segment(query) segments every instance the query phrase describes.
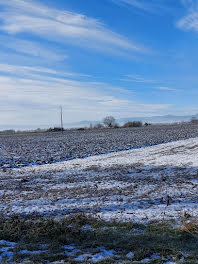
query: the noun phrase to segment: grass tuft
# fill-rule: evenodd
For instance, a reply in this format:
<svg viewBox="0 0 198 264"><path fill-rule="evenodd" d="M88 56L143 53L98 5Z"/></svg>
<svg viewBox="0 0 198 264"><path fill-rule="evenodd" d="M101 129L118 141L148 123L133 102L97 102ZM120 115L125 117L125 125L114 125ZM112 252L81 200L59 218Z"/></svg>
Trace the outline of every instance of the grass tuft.
<svg viewBox="0 0 198 264"><path fill-rule="evenodd" d="M175 260L180 260L185 257L185 263L195 263L198 259L198 250L197 246L198 242L197 226L197 222L188 222L181 228L175 229L166 223L161 224L153 223L146 226L135 224L131 222L125 223L107 222L80 214L72 217L58 220L41 218L37 219L29 218L14 217L7 219L0 219L0 240L12 241L17 243L14 249L14 261L22 261L25 257L34 263L38 263L44 260L49 261L64 260L72 264L76 255L85 253L94 254L98 253L100 247L110 250L114 250L120 261L128 263L134 263L126 259L126 254L130 252L134 253L134 261L138 262L146 258L151 258L149 263L162 263L163 258L169 260L170 257ZM65 254L64 245L74 245L81 253L76 253L70 257ZM21 250L27 250L32 252L41 250L41 254L20 254ZM114 259L108 259L100 263L115 263ZM151 259L152 254L157 254L160 259Z"/></svg>

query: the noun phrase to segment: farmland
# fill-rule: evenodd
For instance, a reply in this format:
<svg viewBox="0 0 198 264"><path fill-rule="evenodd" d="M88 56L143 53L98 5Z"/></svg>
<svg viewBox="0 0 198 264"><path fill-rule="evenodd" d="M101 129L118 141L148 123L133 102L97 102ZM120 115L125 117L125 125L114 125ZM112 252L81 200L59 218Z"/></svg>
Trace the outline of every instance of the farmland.
<svg viewBox="0 0 198 264"><path fill-rule="evenodd" d="M93 131L70 131L63 134L54 133L5 136L1 137L2 168L7 168L0 171L0 262L11 263L56 263L154 263L197 263L198 257L197 245L198 241L198 195L198 125L172 125L133 129L121 129ZM34 163L34 158L46 161L33 166L26 166ZM71 152L70 160L65 161L67 152ZM20 168L11 168L6 164L16 165ZM115 151L101 155L94 155L110 151ZM22 162L21 158L28 160L27 164ZM9 151L5 151L5 147L9 147ZM126 148L130 150L117 151ZM89 156L82 159L77 157ZM159 142L170 142L161 144ZM139 146L143 147L131 149Z"/></svg>
<svg viewBox="0 0 198 264"><path fill-rule="evenodd" d="M93 155L130 149L137 147L152 145L190 138L198 136L198 125L188 124L184 124L180 125L171 125L155 126L139 128L104 129L100 130L72 131L65 131L63 135L60 133L45 133L16 135L0 136L0 168L21 167L31 165L37 165L53 163L77 158L81 158Z"/></svg>

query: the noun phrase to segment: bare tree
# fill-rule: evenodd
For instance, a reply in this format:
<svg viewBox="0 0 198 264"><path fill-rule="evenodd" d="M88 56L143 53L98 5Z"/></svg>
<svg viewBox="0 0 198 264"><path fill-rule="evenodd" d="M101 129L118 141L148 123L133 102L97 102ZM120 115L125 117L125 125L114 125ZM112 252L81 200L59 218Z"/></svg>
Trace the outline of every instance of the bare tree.
<svg viewBox="0 0 198 264"><path fill-rule="evenodd" d="M100 129L104 128L104 125L99 123L94 125L94 129Z"/></svg>
<svg viewBox="0 0 198 264"><path fill-rule="evenodd" d="M104 118L103 121L104 125L107 127L111 128L115 126L116 122L114 117L112 116L108 116Z"/></svg>

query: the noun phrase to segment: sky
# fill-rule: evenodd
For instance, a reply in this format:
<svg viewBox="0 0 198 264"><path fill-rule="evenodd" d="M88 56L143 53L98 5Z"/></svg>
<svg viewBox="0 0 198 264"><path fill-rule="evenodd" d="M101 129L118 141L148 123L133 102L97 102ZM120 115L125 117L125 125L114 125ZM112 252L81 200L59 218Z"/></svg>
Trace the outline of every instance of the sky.
<svg viewBox="0 0 198 264"><path fill-rule="evenodd" d="M101 120L106 116L112 115L117 118L169 115L193 115L198 113L198 14L198 0L75 0L39 0L0 0L0 129L50 127L58 125L60 118L60 105L63 109L64 125L85 120Z"/></svg>

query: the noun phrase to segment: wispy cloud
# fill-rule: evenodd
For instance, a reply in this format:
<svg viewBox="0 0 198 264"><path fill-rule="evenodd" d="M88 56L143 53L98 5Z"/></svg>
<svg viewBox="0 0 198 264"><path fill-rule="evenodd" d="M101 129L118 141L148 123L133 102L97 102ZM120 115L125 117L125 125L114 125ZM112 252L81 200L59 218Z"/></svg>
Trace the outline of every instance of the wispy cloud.
<svg viewBox="0 0 198 264"><path fill-rule="evenodd" d="M110 0L117 4L120 4L125 5L130 7L130 6L141 10L147 12L156 13L161 14L162 11L168 11L169 9L167 5L165 5L165 1L161 0L126 0Z"/></svg>
<svg viewBox="0 0 198 264"><path fill-rule="evenodd" d="M122 79L121 77L120 81L129 82L144 83L154 83L157 81L153 80L147 79L139 75L135 75L129 74L127 75L125 75Z"/></svg>
<svg viewBox="0 0 198 264"><path fill-rule="evenodd" d="M136 8L142 9L148 11L152 10L152 8L149 4L144 2L145 1L133 0L113 0L114 2L126 4L132 6Z"/></svg>
<svg viewBox="0 0 198 264"><path fill-rule="evenodd" d="M154 88L161 91L176 91L176 89L165 86L161 86L159 87Z"/></svg>
<svg viewBox="0 0 198 264"><path fill-rule="evenodd" d="M88 78L92 76L89 75L80 73L68 72L64 71L64 72L53 70L55 69L39 67L24 66L16 65L4 64L0 64L0 72L3 73L7 73L20 76L32 76L38 77L43 74L59 76L75 77L84 77ZM35 75L38 74L40 75Z"/></svg>
<svg viewBox="0 0 198 264"><path fill-rule="evenodd" d="M104 24L97 20L78 13L70 12L66 10L63 11L42 5L35 1L19 0L1 0L0 3L1 8L0 15L0 19L2 22L0 29L10 34L29 33L33 34L45 39L62 43L71 43L79 46L103 51L123 53L128 50L136 52L145 52L145 50L142 46L132 42L123 36L111 30Z"/></svg>
<svg viewBox="0 0 198 264"><path fill-rule="evenodd" d="M182 0L182 2L186 9L187 13L184 17L179 20L176 25L177 25L178 28L185 30L190 30L198 32L198 0Z"/></svg>
<svg viewBox="0 0 198 264"><path fill-rule="evenodd" d="M135 75L129 74L127 75L125 75L124 78L119 79L120 81L129 82L150 84L153 83L160 83L160 82L156 80L150 79L145 78L139 75ZM153 88L161 91L176 91L176 89L166 86L160 86Z"/></svg>
<svg viewBox="0 0 198 264"><path fill-rule="evenodd" d="M163 104L147 104L133 100L132 96L123 95L123 88L114 86L107 83L98 82L83 80L75 80L68 77L60 77L58 73L54 76L54 71L49 69L37 68L32 68L25 66L16 67L12 66L0 65L0 70L3 71L0 77L1 89L0 105L2 111L7 112L6 117L2 117L0 121L0 125L8 124L13 125L22 124L38 126L41 124L45 126L50 126L56 124L59 119L58 113L58 106L63 105L65 118L63 122L68 123L86 119L91 120L100 120L108 114L114 115L116 117L130 116L132 113L139 116L146 115L152 115L157 113L166 112L170 105ZM15 76L9 76L15 69L16 71ZM34 70L36 78L32 77L31 74ZM49 72L49 75L44 75L43 72ZM31 125L28 119L31 115Z"/></svg>
<svg viewBox="0 0 198 264"><path fill-rule="evenodd" d="M6 48L18 53L23 54L34 57L38 57L50 61L62 61L68 58L64 51L56 47L56 49L50 47L50 45L45 45L45 46L37 42L28 40L19 39L15 37L7 36L2 36L1 34L0 39L0 47Z"/></svg>

